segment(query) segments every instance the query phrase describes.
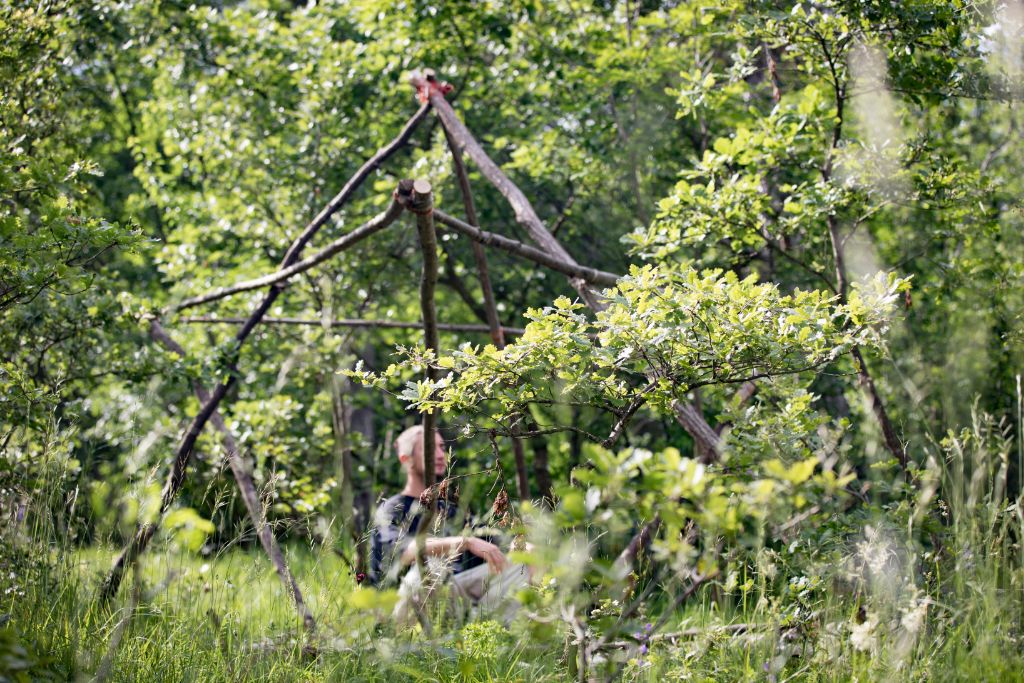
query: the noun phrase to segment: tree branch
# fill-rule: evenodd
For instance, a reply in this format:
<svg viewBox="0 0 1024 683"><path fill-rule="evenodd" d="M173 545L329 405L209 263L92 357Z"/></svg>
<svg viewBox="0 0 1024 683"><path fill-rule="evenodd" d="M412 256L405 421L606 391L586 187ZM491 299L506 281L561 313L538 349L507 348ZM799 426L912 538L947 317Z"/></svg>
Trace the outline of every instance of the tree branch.
<svg viewBox="0 0 1024 683"><path fill-rule="evenodd" d="M333 215L344 205L370 174L407 143L418 126L426 116L430 108L430 104L424 103L420 108L408 121L398 136L382 148L361 166L334 198L321 211L290 246L282 262L283 268L298 260L298 256L309 241L326 222Z"/></svg>
<svg viewBox="0 0 1024 683"><path fill-rule="evenodd" d="M238 293L275 285L283 289L285 282L294 276L309 270L390 225L402 215L404 208L395 196L386 210L330 244L319 252L291 265L264 276L219 289L199 296L184 300L174 307L179 311L224 298Z"/></svg>

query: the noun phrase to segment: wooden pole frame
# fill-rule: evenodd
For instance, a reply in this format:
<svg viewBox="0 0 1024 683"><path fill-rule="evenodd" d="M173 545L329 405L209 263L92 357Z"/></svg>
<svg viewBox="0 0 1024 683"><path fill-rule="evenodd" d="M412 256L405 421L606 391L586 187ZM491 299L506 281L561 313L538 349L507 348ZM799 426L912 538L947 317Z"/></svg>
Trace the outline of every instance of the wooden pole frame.
<svg viewBox="0 0 1024 683"><path fill-rule="evenodd" d="M411 76L410 81L421 99L431 104L434 112L457 145L473 160L484 177L508 200L514 211L518 222L525 228L530 236L553 261L551 267L579 269L576 275L569 275L571 284L579 293L584 302L595 312L603 311L604 305L597 294L590 288L583 269L560 243L551 235L524 194L487 154L444 97L452 88L437 79L433 71L429 69ZM677 401L672 405L676 418L712 460L717 460L721 451L721 439L700 413L690 404ZM473 228L437 211L438 221L467 234L473 232ZM489 237L495 246L508 238ZM616 278L612 276L611 286Z"/></svg>
<svg viewBox="0 0 1024 683"><path fill-rule="evenodd" d="M411 117L398 135L363 164L341 189L301 232L288 249L279 270L287 270L299 263L302 250L332 216L344 206L371 173L406 144L429 111L430 103L422 103L417 112ZM159 518L161 520L182 487L196 442L202 430L237 379L237 374L231 373L227 380L217 385L202 403L176 450L169 475L162 492ZM107 601L117 594L127 570L148 546L157 529L158 523L138 523L131 539L115 560L100 589L100 600ZM345 248L394 222L403 212L412 185L403 181L397 189L387 210L351 233L360 237L347 242ZM251 313L235 334L235 354L283 291L287 279L272 282L260 303Z"/></svg>
<svg viewBox="0 0 1024 683"><path fill-rule="evenodd" d="M591 285L612 287L620 276L579 264L547 229L526 197L485 152L443 96L451 89L428 71L411 78L422 104L398 136L366 162L294 240L276 272L183 300L172 309L180 311L245 291L267 288L263 298L247 318L183 317L185 323L242 323L234 337L236 355L257 324L324 324L320 321L264 317L293 276L313 268L395 222L406 210L414 212L423 260L420 294L422 322L335 320L329 324L342 327L423 328L426 348L439 351L439 330L488 332L497 345L504 346L504 334L521 334L524 330L501 327L482 244L495 247L566 275L585 303L597 313L606 307ZM401 181L385 211L308 258L300 259L303 249L326 222L341 208L374 170L407 143L415 129L432 108L440 121L449 144L468 222L464 222L433 208L432 188L427 180ZM221 433L231 468L265 551L288 589L307 629L314 630L315 622L267 524L252 478L217 407L237 380L236 372L209 392L196 381L192 388L202 404L179 444L161 499L160 517L167 511L182 486L197 438L208 421ZM487 326L447 325L438 322L434 296L438 265L435 221L471 238L483 294ZM461 153L466 152L484 176L510 202L517 219L540 249L481 229ZM711 463L719 458L722 439L694 406L677 400L672 407L678 422L689 432ZM107 576L100 593L105 600L116 594L128 567L147 548L158 524L140 524ZM619 558L622 564L631 565L658 530L660 519L654 518L641 531ZM436 414L423 414L423 458L433 457ZM151 337L173 353L184 354L184 350L168 335L156 318L149 324ZM528 496L524 459L518 451L517 460L521 496ZM425 483L428 489L434 484L434 467L424 466ZM426 533L433 510L432 504L425 511L421 532ZM859 352L855 356L862 379L868 373ZM426 379L437 381L438 368L427 366ZM418 533L419 561L422 554L422 541Z"/></svg>

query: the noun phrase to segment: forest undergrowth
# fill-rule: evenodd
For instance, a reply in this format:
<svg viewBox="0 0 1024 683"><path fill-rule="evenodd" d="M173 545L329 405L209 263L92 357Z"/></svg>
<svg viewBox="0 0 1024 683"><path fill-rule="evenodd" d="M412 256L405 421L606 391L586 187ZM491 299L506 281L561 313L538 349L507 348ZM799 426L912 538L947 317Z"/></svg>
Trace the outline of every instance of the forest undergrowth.
<svg viewBox="0 0 1024 683"><path fill-rule="evenodd" d="M936 447L916 493L853 505L844 519L795 536L789 544L770 543L730 564L738 569L703 585L681 608L671 611L676 582L641 571L637 591L649 580L662 581L666 590L629 617L627 632L602 644L587 663L586 680L907 680L1024 680L1022 510L1006 489L1009 458L1022 456L1003 428L982 416L969 429L947 435ZM232 681L560 681L579 677L579 639L557 608L533 609L530 596L511 624L490 620L456 624L434 609L434 631L396 629L388 620L389 594L358 586L346 561L324 544L291 545L285 553L319 622L315 633L305 632L270 565L245 534L217 548L189 549L189 537L173 536L141 562L119 599L107 605L97 600L97 588L117 549L114 544L79 547L67 540L42 497L3 547L0 653L1 680ZM585 577L573 596L590 610L585 638L600 642L602 618L620 616L628 600L588 599ZM543 593L555 582L548 572L528 592Z"/></svg>

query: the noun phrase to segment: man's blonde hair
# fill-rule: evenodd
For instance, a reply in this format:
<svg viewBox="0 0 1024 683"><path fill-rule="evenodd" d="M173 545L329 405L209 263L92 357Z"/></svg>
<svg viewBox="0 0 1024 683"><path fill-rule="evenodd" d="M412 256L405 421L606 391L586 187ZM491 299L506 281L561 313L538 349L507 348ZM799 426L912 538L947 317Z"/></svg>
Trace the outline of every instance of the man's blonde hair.
<svg viewBox="0 0 1024 683"><path fill-rule="evenodd" d="M411 457L413 454L413 449L418 439L422 441L423 425L415 425L404 430L396 439L394 444L396 456L407 455Z"/></svg>

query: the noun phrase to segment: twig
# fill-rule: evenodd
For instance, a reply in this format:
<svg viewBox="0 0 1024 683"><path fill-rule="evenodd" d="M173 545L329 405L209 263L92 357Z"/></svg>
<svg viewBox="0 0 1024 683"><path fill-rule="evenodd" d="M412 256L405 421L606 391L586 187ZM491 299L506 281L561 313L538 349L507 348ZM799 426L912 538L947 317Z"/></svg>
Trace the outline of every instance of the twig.
<svg viewBox="0 0 1024 683"><path fill-rule="evenodd" d="M645 639L649 642L660 641L674 641L679 639L700 637L712 633L726 633L730 635L738 635L762 628L768 628L770 625L761 625L741 623L716 626L709 628L692 628L679 631L656 634ZM625 649L636 645L635 641L622 640L618 641L607 641L602 644L602 648L611 649Z"/></svg>
<svg viewBox="0 0 1024 683"><path fill-rule="evenodd" d="M475 240L471 244L479 276L486 318L491 331L493 341L499 349L505 347L485 253L480 243ZM472 226L479 228L480 224L473 199L467 173L461 154L448 129L444 128L446 139L451 153L453 165L463 202L467 223Z"/></svg>
<svg viewBox="0 0 1024 683"><path fill-rule="evenodd" d="M650 383L643 389L635 395L633 399L619 418L609 435L600 443L603 447L608 448L612 446L622 434L629 422L638 410L646 401L646 396L658 386L658 381L656 380Z"/></svg>

